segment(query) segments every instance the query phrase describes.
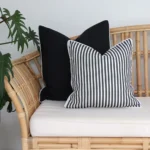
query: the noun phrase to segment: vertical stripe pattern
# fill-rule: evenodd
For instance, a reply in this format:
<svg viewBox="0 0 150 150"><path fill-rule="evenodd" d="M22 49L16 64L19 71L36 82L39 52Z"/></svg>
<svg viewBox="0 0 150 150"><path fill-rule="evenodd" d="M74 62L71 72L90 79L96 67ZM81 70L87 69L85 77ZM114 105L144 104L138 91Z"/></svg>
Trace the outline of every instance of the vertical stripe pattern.
<svg viewBox="0 0 150 150"><path fill-rule="evenodd" d="M133 45L131 39L127 39L109 49L105 54L101 55L99 52L88 46L75 41L69 40L67 44L68 46L68 51L70 59L71 73L71 84L73 89L73 93L69 96L65 104L65 108L76 108L99 107L103 107L107 108L112 107L140 107L140 102L134 97L133 92L133 88L131 84L132 54Z"/></svg>

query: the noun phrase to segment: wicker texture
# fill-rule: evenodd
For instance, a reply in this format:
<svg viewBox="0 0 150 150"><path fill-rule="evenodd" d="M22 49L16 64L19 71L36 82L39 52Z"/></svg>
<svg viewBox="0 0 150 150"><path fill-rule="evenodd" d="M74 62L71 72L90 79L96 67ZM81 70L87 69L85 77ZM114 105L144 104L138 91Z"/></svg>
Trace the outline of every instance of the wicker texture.
<svg viewBox="0 0 150 150"><path fill-rule="evenodd" d="M10 83L21 100L24 107L27 119L29 120L34 111L36 110L39 105L39 100L38 102L40 88L41 88L39 83L35 76L31 73L29 69L25 63L21 63L14 65L13 70L15 78L12 79Z"/></svg>
<svg viewBox="0 0 150 150"><path fill-rule="evenodd" d="M14 79L12 77L10 84L5 78L5 86L6 90L11 98L16 108L18 116L20 123L22 135L22 150L38 150L71 149L80 149L85 150L89 149L104 150L123 150L121 149L130 150L146 150L150 149L150 138L124 138L120 137L116 138L93 138L95 137L90 138L78 137L74 138L52 137L31 137L29 129L29 122L30 118L39 105L40 105L39 100L39 94L41 87L41 82L42 78L41 71L41 66L39 62L39 58L40 54L37 51L25 56L24 57L13 62ZM132 83L135 89L135 95L140 96L149 96L150 92L149 84L148 63L148 58L150 51L148 45L148 33L150 30L150 25L133 26L114 28L109 31L111 32L112 46L123 40L127 38L132 38L134 42L133 62L135 70L132 71ZM72 39L76 39L78 36L71 38Z"/></svg>

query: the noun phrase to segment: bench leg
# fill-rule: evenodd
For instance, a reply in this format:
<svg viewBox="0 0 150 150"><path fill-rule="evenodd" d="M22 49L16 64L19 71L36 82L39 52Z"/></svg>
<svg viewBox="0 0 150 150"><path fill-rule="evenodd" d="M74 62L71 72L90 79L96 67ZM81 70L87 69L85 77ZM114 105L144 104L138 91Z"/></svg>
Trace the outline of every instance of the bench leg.
<svg viewBox="0 0 150 150"><path fill-rule="evenodd" d="M29 150L28 139L22 139L22 150Z"/></svg>

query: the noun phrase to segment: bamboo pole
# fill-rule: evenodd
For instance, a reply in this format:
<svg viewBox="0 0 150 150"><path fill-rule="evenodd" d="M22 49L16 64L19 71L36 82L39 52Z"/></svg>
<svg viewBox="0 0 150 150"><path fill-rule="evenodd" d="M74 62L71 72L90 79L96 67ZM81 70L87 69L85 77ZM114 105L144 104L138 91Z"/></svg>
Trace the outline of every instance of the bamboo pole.
<svg viewBox="0 0 150 150"><path fill-rule="evenodd" d="M38 70L41 75L41 67L37 59L38 58L35 58L33 59Z"/></svg>
<svg viewBox="0 0 150 150"><path fill-rule="evenodd" d="M148 25L143 25L129 26L122 27L112 28L110 29L110 33L113 34L119 33L130 32L144 31L149 31L150 29L150 24L146 24Z"/></svg>
<svg viewBox="0 0 150 150"><path fill-rule="evenodd" d="M123 33L121 33L121 41L125 40L125 34Z"/></svg>
<svg viewBox="0 0 150 150"><path fill-rule="evenodd" d="M36 137L36 139L37 139L41 142L45 142L45 141L50 143L54 143L52 144L56 143L60 143L64 144L69 143L75 143L73 144L78 143L78 138L68 137L69 138L65 137L67 138L59 137Z"/></svg>
<svg viewBox="0 0 150 150"><path fill-rule="evenodd" d="M39 57L40 55L39 51L35 51L31 53L26 55L25 58L27 62L28 62L34 59L35 58Z"/></svg>
<svg viewBox="0 0 150 150"><path fill-rule="evenodd" d="M71 144L56 144L58 143L54 144L50 144L44 143L46 144L38 144L38 147L41 149L45 148L50 149L59 149L57 148L66 149L71 148Z"/></svg>
<svg viewBox="0 0 150 150"><path fill-rule="evenodd" d="M113 45L116 45L117 43L117 35L115 34L111 37L113 37Z"/></svg>
<svg viewBox="0 0 150 150"><path fill-rule="evenodd" d="M149 139L147 138L143 138L143 150L148 150L150 148L149 145Z"/></svg>
<svg viewBox="0 0 150 150"><path fill-rule="evenodd" d="M129 32L126 32L125 35L125 39L128 39L129 37Z"/></svg>
<svg viewBox="0 0 150 150"><path fill-rule="evenodd" d="M144 59L144 78L145 82L144 80L145 84L145 92L146 96L149 96L148 87L149 82L148 81L148 46L147 37L147 33L148 32L144 31L143 36L143 45Z"/></svg>
<svg viewBox="0 0 150 150"><path fill-rule="evenodd" d="M120 137L116 138L104 138L100 137L102 138L92 138L91 141L92 144L101 143L99 144L104 143L102 144L108 143L115 144L116 143L129 144L138 143L142 143L143 141L143 139L141 138L118 138Z"/></svg>
<svg viewBox="0 0 150 150"><path fill-rule="evenodd" d="M91 147L93 149L100 149L104 148L109 149L141 149L144 147L141 145L126 145L112 144L92 144Z"/></svg>
<svg viewBox="0 0 150 150"><path fill-rule="evenodd" d="M141 91L141 85L142 87L141 82L141 65L140 52L141 54L140 47L140 32L136 32L136 63L137 77L137 88L138 94L137 92L138 96L142 96Z"/></svg>

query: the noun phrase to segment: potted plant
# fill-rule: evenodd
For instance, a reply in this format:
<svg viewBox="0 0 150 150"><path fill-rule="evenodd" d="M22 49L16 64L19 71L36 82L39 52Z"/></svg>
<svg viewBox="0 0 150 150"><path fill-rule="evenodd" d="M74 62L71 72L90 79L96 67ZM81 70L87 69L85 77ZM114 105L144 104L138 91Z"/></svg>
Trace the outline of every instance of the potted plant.
<svg viewBox="0 0 150 150"><path fill-rule="evenodd" d="M17 46L18 51L21 51L21 53L24 51L25 47L28 47L28 43L31 41L32 41L39 51L40 48L39 43L39 39L36 33L36 32L29 27L27 28L24 22L25 19L19 10L16 10L12 15L9 10L5 8L0 8L0 24L5 23L8 28L9 32L8 39L11 41L2 43L0 41L0 47L1 45L10 44L16 44ZM4 77L8 77L7 78L9 82L12 75L13 78L13 73L11 59L10 61L11 55L10 53L4 54L0 51L0 110L5 106L8 101L8 105L7 110L8 112L12 112L12 105L11 100L7 94L7 93L4 86Z"/></svg>

